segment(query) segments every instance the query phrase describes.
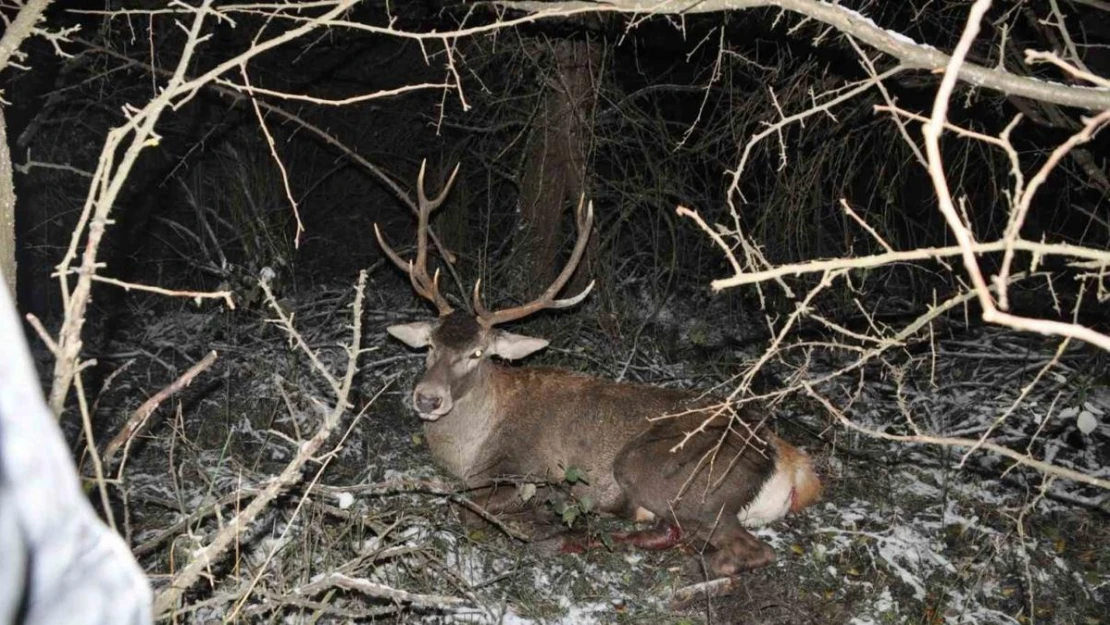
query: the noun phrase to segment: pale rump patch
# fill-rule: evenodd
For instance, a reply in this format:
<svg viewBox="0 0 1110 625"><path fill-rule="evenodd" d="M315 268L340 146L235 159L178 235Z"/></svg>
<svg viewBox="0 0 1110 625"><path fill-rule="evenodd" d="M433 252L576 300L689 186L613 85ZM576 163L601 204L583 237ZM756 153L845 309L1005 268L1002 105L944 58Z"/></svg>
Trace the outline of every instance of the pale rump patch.
<svg viewBox="0 0 1110 625"><path fill-rule="evenodd" d="M754 500L737 514L737 518L742 525L749 527L761 526L777 520L785 516L790 509L793 498L793 479L792 471L784 471L782 466L776 463L776 469L771 478L766 481Z"/></svg>
<svg viewBox="0 0 1110 625"><path fill-rule="evenodd" d="M775 438L772 443L776 449L776 461L774 473L764 484L756 498L736 515L741 524L750 527L764 525L782 518L789 512L796 512L814 502L820 495L821 485L814 471L809 457L803 452Z"/></svg>

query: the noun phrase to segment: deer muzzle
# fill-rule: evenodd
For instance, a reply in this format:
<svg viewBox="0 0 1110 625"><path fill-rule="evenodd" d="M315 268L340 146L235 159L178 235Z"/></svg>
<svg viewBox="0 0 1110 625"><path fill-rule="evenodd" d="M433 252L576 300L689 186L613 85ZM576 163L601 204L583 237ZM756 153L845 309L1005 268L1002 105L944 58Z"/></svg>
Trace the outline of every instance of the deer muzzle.
<svg viewBox="0 0 1110 625"><path fill-rule="evenodd" d="M454 405L448 390L439 385L424 383L419 383L415 389L413 395L413 405L421 419L427 421L435 421L449 412Z"/></svg>

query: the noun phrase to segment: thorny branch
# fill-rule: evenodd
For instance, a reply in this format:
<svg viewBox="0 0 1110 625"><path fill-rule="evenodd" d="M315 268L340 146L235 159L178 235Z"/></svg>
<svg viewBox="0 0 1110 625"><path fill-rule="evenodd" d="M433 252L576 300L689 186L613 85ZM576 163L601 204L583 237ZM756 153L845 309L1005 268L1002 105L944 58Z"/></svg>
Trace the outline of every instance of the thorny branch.
<svg viewBox="0 0 1110 625"><path fill-rule="evenodd" d="M899 345L953 305L974 300L980 304L983 320L1017 329L1080 339L1110 351L1110 337L1078 323L1022 317L1008 312L1007 286L1024 276L1011 273L1016 253L1030 254L1034 270L1043 258L1054 256L1066 259L1071 268L1092 270L1086 279L1100 279L1110 267L1110 251L1080 245L1023 239L1019 234L1037 193L1059 162L1075 147L1089 140L1110 121L1110 102L1099 105L1104 111L1083 120L1080 130L1054 149L1026 183L1018 154L1008 137L1022 118L1018 115L997 137L948 124L945 112L958 80L967 78L965 59L989 0L980 0L972 6L962 38L947 63L930 117L922 116L897 108L887 95L887 104L875 110L890 113L907 141L911 141L904 120L924 125L924 163L938 193L938 206L958 244L941 248L893 249L865 220L852 214L857 223L883 246L886 252L873 255L811 260L775 265L751 258L746 251L758 247L741 232L735 206L731 212L737 226L730 232L719 226L712 228L694 211L680 206L678 214L691 218L721 251L732 267L735 275L712 281L712 289L718 290L808 274L822 274L827 281L830 272L849 272L907 262L934 260L951 269L943 259L959 256L972 285L947 304L933 308L891 338L873 324L870 334L843 333L827 322L823 324L853 341L875 342L850 365L817 379L799 381L762 398L775 397L800 390L821 401L838 422L857 431L887 439L961 447L971 452L983 448L1045 473L1108 489L1109 481L1046 462L987 440L990 430L977 440L924 434L911 419L914 436L897 437L857 425L812 389L864 365L892 346ZM1004 235L996 241L977 242L965 218L960 215L947 184L939 137L946 130L968 140L979 141L1004 151L1010 164L1012 185L1009 221ZM810 109L784 117L752 137L743 149L736 172L742 171L754 144L786 123L797 123L829 108L829 103L849 101L843 95L835 100L818 98ZM744 396L755 371L759 370L777 348L777 341L744 375L730 399L743 402L755 400ZM1002 254L999 272L988 281L979 265L983 254ZM871 69L871 79L848 93L854 96L873 86L881 90L883 80L893 72L877 76ZM1052 55L1053 62L1094 84L1102 84L1102 78L1086 75ZM737 247L745 251L746 262L738 258ZM838 344L838 349L853 349L847 344ZM730 191L738 192L736 179ZM1041 376L1054 361L1041 370Z"/></svg>
<svg viewBox="0 0 1110 625"><path fill-rule="evenodd" d="M1035 459L1030 456L1001 445L976 439L923 435L899 435L864 427L853 421L837 408L826 398L815 391L811 385L804 384L805 391L816 400L843 426L871 437L906 443L917 443L944 446L972 450L981 448L1011 459L1020 464L1029 466L1046 474L1058 476L1110 490L1110 480L1105 479L1061 466Z"/></svg>
<svg viewBox="0 0 1110 625"><path fill-rule="evenodd" d="M1049 335L1058 335L1081 339L1110 352L1110 336L1078 324L1018 316L1002 310L992 297L976 256L974 236L957 212L948 183L938 141L944 128L949 103L957 78L959 69L978 32L980 22L990 4L990 0L978 0L972 7L965 30L950 61L937 93L930 120L924 127L925 146L929 165L928 169L938 196L938 205L959 245L964 266L977 294L984 321ZM1013 210L1005 242L1007 246L1006 259L1012 258L1018 230L1032 198L1026 194L1034 193L1047 174L1070 148L1088 139L1094 130L1110 120L1110 105L1105 111L1086 122L1082 130L1058 148L1037 174L1019 203ZM1009 271L1009 260L1006 260L999 278Z"/></svg>
<svg viewBox="0 0 1110 625"><path fill-rule="evenodd" d="M317 457L318 452L331 435L349 406L349 396L357 365L362 337L362 313L367 275L364 270L359 276L352 306L352 324L351 341L347 348L347 361L342 383L333 385L334 396L330 410L322 416L321 423L314 435L300 444L295 457L286 466L248 505L213 536L207 546L197 552L193 558L155 598L154 613L159 615L171 610L178 604L183 593L196 582L202 572L212 565L225 551L254 521L283 490L300 479L304 465ZM260 282L270 306L278 315L277 322L293 341L310 359L317 370L329 380L336 380L335 376L320 363L293 326L289 317L280 307L266 283Z"/></svg>
<svg viewBox="0 0 1110 625"><path fill-rule="evenodd" d="M149 418L154 412L165 400L186 387L201 373L214 364L217 358L217 352L213 349L205 357L191 367L173 382L151 397L135 410L119 433L113 438L105 448L102 457L104 464L108 466L112 465L116 453L122 445L130 445L139 432L146 424Z"/></svg>
<svg viewBox="0 0 1110 625"><path fill-rule="evenodd" d="M259 54L300 37L320 27L320 23L341 15L354 4L356 0L343 0L316 18L309 19L298 26L257 44L199 76L187 79L187 70L197 49L209 36L201 34L207 16L213 15L212 0L205 0L199 7L187 9L193 18L177 66L164 88L141 109L131 110L128 122L108 133L80 216L66 253L57 267L65 313L57 341L59 356L56 361L49 403L54 413L60 415L80 364L81 336L93 280L100 266L97 257L112 208L141 151L157 142L156 124L167 108L181 106L193 97L198 89L226 72L238 67ZM82 238L86 241L79 266L74 268ZM70 275L77 274L76 282L71 288Z"/></svg>

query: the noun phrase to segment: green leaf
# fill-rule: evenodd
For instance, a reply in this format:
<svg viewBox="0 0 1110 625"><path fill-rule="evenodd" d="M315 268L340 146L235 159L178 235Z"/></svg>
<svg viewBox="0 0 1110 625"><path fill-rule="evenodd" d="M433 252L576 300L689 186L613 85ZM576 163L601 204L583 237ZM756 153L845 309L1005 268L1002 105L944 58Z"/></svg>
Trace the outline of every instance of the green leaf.
<svg viewBox="0 0 1110 625"><path fill-rule="evenodd" d="M574 506L566 506L562 512L562 522L569 527L573 525L579 514L578 509Z"/></svg>
<svg viewBox="0 0 1110 625"><path fill-rule="evenodd" d="M576 466L572 465L566 468L564 476L564 480L569 484L581 483L586 484L588 483L585 478L585 472Z"/></svg>
<svg viewBox="0 0 1110 625"><path fill-rule="evenodd" d="M613 551L615 543L612 536L607 532L601 532L600 537L601 541L608 551Z"/></svg>

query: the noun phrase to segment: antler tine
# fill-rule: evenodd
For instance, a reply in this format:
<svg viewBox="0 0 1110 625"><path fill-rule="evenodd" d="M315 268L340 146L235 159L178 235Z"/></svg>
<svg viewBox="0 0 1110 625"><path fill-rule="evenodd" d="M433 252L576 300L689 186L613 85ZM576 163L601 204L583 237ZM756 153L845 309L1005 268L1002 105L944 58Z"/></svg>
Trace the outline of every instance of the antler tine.
<svg viewBox="0 0 1110 625"><path fill-rule="evenodd" d="M406 272L410 272L411 266L411 262L404 261L386 242L376 222L373 227L379 245L386 254L389 259L400 269Z"/></svg>
<svg viewBox="0 0 1110 625"><path fill-rule="evenodd" d="M480 282L475 285L474 296L474 308L480 322L487 327L519 319L544 309L561 309L578 304L590 293L594 285L594 280L580 293L572 297L561 299L554 299L576 270L588 243L593 221L593 210L592 201L583 209L586 200L583 194L576 211L576 223L578 231L578 238L570 257L560 274L544 293L534 300L524 305L491 313L482 304L478 287Z"/></svg>
<svg viewBox="0 0 1110 625"><path fill-rule="evenodd" d="M413 264L410 260L409 266L410 270L409 276L413 287L417 294L435 304L441 316L449 315L453 310L449 303L440 293L438 286L438 282L440 271L437 269L432 278L429 285L426 279L426 272L423 278L419 277L417 272L412 271Z"/></svg>
<svg viewBox="0 0 1110 625"><path fill-rule="evenodd" d="M441 317L454 311L446 299L440 292L438 286L439 270L430 278L427 269L427 247L429 216L432 211L442 204L455 179L459 169L459 164L455 167L447 183L437 197L431 201L427 199L424 187L424 180L426 165L426 159L422 162L418 177L417 193L419 202L418 206L417 243L416 259L406 262L387 244L377 225L374 226L377 240L388 258L403 271L407 271L413 287L417 294L435 304Z"/></svg>
<svg viewBox="0 0 1110 625"><path fill-rule="evenodd" d="M420 207L428 206L429 213L437 208L442 204L453 185L462 163L457 163L448 180L443 187L439 195L433 200L429 201L426 195L424 184L424 179L426 159L422 162L418 177L418 198Z"/></svg>
<svg viewBox="0 0 1110 625"><path fill-rule="evenodd" d="M427 160L423 159L419 170L417 184L418 203L417 246L417 251L414 264L410 265L410 273L415 276L417 272L422 282L426 285L428 277L426 268L427 252L427 233L430 213L434 207L427 200L424 188L424 180Z"/></svg>
<svg viewBox="0 0 1110 625"><path fill-rule="evenodd" d="M476 316L481 320L490 317L490 312L485 307L480 295L481 278L476 280L473 290L473 309Z"/></svg>

